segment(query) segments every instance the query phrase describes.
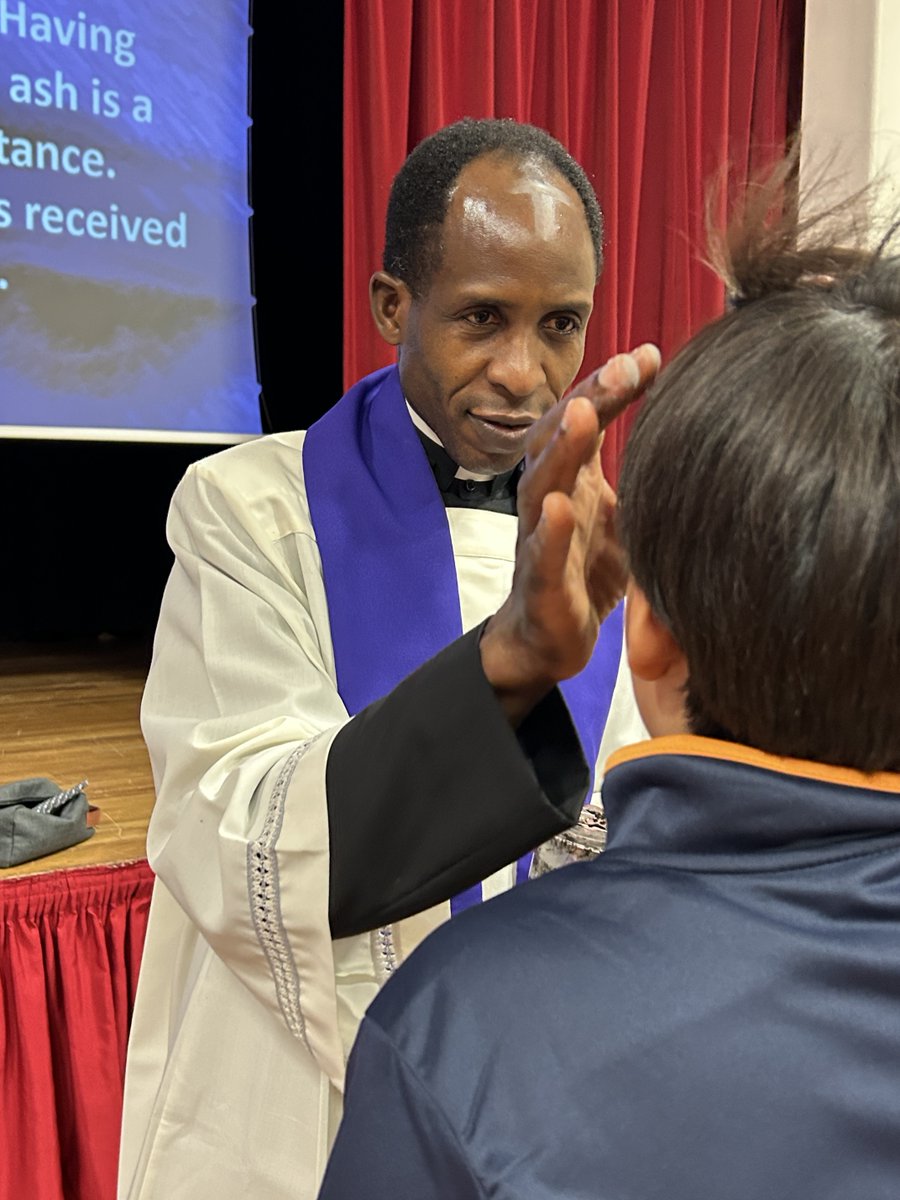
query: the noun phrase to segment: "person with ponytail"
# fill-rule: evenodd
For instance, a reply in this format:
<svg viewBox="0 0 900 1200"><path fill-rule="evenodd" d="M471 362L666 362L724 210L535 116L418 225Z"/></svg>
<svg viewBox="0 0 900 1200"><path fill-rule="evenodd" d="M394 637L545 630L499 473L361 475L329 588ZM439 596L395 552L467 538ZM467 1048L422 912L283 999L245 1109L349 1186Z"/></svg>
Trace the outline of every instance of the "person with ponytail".
<svg viewBox="0 0 900 1200"><path fill-rule="evenodd" d="M612 754L604 781L607 851L591 862L563 867L470 913L429 937L370 1006L350 1061L345 1113L320 1199L528 1200L894 1200L900 1192L900 241L897 224L874 246L848 231L849 207L801 219L786 163L765 183L753 186L714 255L733 298L728 311L694 337L663 372L647 398L628 444L618 497L618 530L628 557L627 650L637 701L652 739Z"/></svg>

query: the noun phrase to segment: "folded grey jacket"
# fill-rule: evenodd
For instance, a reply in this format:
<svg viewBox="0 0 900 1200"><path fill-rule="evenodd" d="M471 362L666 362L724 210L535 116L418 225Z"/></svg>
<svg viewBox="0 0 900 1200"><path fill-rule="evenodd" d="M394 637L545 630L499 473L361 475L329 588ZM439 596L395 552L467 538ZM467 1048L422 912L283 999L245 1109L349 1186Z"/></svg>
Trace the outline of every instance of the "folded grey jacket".
<svg viewBox="0 0 900 1200"><path fill-rule="evenodd" d="M77 844L92 836L94 830L88 823L89 804L83 790L85 782L65 791L53 779L37 777L0 785L0 867L10 867L39 858Z"/></svg>

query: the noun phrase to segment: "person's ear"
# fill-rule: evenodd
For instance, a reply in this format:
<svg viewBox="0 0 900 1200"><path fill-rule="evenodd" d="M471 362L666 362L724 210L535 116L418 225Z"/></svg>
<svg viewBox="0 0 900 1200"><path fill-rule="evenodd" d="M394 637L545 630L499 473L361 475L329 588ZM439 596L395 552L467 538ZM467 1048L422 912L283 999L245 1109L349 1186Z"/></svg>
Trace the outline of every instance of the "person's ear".
<svg viewBox="0 0 900 1200"><path fill-rule="evenodd" d="M683 652L671 633L655 614L645 594L634 581L629 580L625 611L628 660L633 675L647 682L657 682L669 677L687 678L687 664Z"/></svg>
<svg viewBox="0 0 900 1200"><path fill-rule="evenodd" d="M685 656L669 630L656 615L642 590L630 579L627 590L625 611L627 651L635 698L640 714L649 733L653 737L687 733L689 728L685 707L685 689L688 679L688 665Z"/></svg>
<svg viewBox="0 0 900 1200"><path fill-rule="evenodd" d="M378 271L371 277L369 289L371 311L377 328L381 336L388 344L398 346L404 341L407 321L412 301L412 295L406 283L384 271Z"/></svg>

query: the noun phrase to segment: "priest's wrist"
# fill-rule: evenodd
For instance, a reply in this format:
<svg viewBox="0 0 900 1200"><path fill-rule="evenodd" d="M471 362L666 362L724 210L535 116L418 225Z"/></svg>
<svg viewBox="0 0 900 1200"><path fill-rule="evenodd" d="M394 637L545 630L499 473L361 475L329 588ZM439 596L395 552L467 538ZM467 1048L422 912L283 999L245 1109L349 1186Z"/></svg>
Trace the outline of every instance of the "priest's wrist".
<svg viewBox="0 0 900 1200"><path fill-rule="evenodd" d="M516 728L540 702L552 691L558 681L547 669L546 661L512 629L503 608L486 623L479 644L483 671L511 725Z"/></svg>

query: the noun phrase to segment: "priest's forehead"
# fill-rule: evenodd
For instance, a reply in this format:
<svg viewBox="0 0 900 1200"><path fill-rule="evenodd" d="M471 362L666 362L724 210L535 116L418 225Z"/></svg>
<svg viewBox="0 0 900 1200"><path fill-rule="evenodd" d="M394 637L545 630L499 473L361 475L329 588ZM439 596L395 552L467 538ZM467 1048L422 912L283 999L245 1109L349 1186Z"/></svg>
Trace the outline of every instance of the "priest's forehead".
<svg viewBox="0 0 900 1200"><path fill-rule="evenodd" d="M384 271L405 282L414 294L422 295L429 286L433 272L440 266L444 223L463 176L470 168L490 166L490 174L501 176L515 166L534 197L535 219L545 225L552 220L562 192L571 200L567 185L579 199L591 243L595 273L599 274L601 263L602 217L594 190L583 169L557 140L540 128L505 119L463 120L441 130L417 145L395 177L388 206L383 263Z"/></svg>
<svg viewBox="0 0 900 1200"><path fill-rule="evenodd" d="M520 160L494 154L475 159L463 169L451 191L446 215L439 240L441 251L446 249L451 225L456 238L466 237L476 244L485 246L499 242L510 244L532 244L535 237L542 241L554 241L574 230L580 241L589 232L580 198L571 186L553 167L535 158ZM590 245L586 245L587 255L591 253ZM434 269L441 270L442 260Z"/></svg>
<svg viewBox="0 0 900 1200"><path fill-rule="evenodd" d="M513 160L505 156L491 155L474 160L464 168L451 190L446 221L454 217L487 236L495 231L515 237L514 224L530 229L542 237L552 237L560 232L565 209L572 210L586 226L580 198L555 169L538 159ZM511 208L518 210L516 215L511 215Z"/></svg>

